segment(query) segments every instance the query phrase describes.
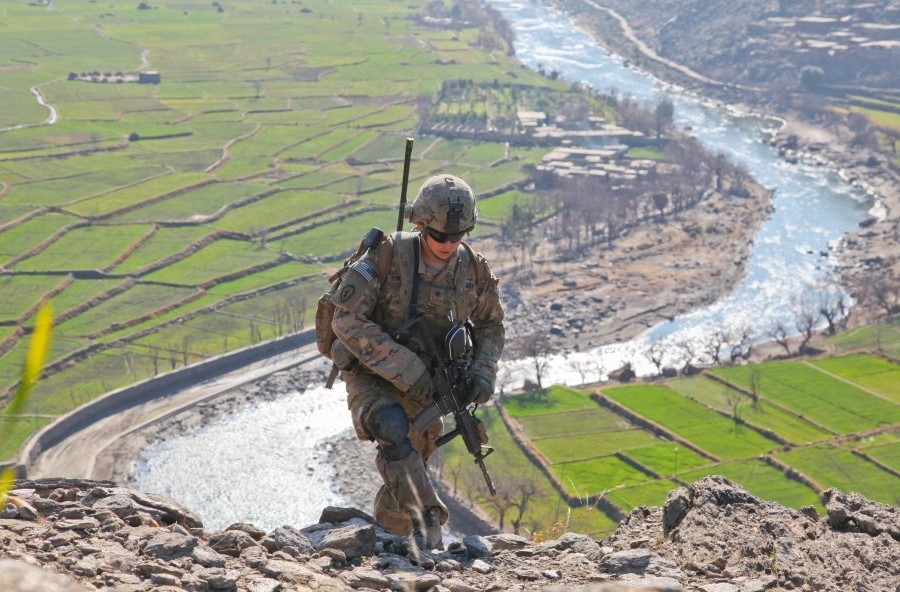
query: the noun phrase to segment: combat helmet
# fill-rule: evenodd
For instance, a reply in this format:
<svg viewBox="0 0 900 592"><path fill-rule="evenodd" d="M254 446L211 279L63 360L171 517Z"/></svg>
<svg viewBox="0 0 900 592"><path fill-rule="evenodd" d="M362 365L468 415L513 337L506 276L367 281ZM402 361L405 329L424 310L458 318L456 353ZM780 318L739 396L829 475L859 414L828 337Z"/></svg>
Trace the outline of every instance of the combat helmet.
<svg viewBox="0 0 900 592"><path fill-rule="evenodd" d="M467 183L458 177L446 174L429 177L423 184L413 202L407 206L407 217L413 224L421 223L430 228L450 235L464 233L473 229L477 220L478 213L473 192Z"/></svg>

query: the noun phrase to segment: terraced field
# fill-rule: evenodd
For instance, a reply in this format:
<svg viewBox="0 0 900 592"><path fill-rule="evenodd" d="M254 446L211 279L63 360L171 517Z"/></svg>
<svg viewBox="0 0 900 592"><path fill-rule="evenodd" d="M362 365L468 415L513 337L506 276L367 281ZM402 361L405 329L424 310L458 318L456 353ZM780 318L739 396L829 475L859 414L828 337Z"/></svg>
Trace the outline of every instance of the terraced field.
<svg viewBox="0 0 900 592"><path fill-rule="evenodd" d="M605 385L583 391L555 385L544 393L532 392L502 400L508 424L492 423L490 437L515 446L525 456L510 462L487 462L499 472L536 473L543 495L533 498L530 521L552 525L560 510L551 515L540 509L554 505L581 509L588 507L608 515L613 523L638 506L660 506L670 490L711 474L724 475L757 495L795 508L811 505L824 512L819 495L829 487L858 492L882 503L900 505L900 381L895 380L900 364L890 359L861 352L842 356L711 369L698 376L651 384ZM465 463L466 451L456 447L446 463ZM511 499L521 494L523 485L511 482ZM580 532L589 527L576 522L570 526ZM477 488L476 474L469 468L468 477Z"/></svg>
<svg viewBox="0 0 900 592"><path fill-rule="evenodd" d="M381 0L365 0L348 5L321 0L300 3L233 0L220 12L206 0L154 0L146 11L133 1L97 3L2 3L0 21L4 23L0 92L0 260L0 408L6 406L20 376L26 342L39 301L51 300L57 318L47 370L20 417L5 417L0 459L8 458L26 435L47 421L111 389L208 357L302 328L309 323L326 278L371 227L395 228L406 136L416 136L420 102L430 100L445 80L500 81L563 90L566 86L520 67L496 40L489 49L480 42L492 33L486 23L450 30L419 25L417 6ZM410 186L441 170L465 176L477 192L506 205L486 212L479 233L496 229L527 176L522 166L537 163L545 151L486 142L430 137L416 141ZM134 73L159 71L159 85L119 81L117 72ZM54 110L36 102L34 88Z"/></svg>

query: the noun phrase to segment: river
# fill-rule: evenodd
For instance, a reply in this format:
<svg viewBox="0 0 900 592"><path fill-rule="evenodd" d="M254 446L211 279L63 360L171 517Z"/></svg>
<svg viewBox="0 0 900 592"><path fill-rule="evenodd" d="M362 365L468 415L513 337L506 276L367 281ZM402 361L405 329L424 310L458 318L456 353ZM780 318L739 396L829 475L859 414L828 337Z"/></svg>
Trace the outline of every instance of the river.
<svg viewBox="0 0 900 592"><path fill-rule="evenodd" d="M636 340L579 354L553 357L544 374L544 382L580 384L582 374L573 370L580 358L594 361L586 380L596 380L628 360L641 373L650 373L650 362L641 354L652 340L674 343L687 339L700 340L714 328L739 327L751 321L755 327L767 327L779 321L792 324L799 300L814 297L832 268L831 247L865 218L872 201L861 191L844 182L834 170L814 163L788 164L766 142L777 122L770 118L737 112L665 85L646 74L634 70L609 54L562 12L535 2L488 0L509 19L515 34L518 59L536 69L555 70L565 79L632 96L652 106L664 95L675 104L676 124L698 138L710 151L725 153L775 194L775 211L756 235L746 277L733 293L710 306L654 328ZM333 472L323 460L322 444L350 427L340 383L331 392L320 386L240 411L219 424L149 447L135 465L138 489L169 494L197 512L210 530L248 519L266 530L285 523L300 526L314 523L323 507L345 502L332 488ZM531 375L531 361L506 363L501 371L512 386Z"/></svg>

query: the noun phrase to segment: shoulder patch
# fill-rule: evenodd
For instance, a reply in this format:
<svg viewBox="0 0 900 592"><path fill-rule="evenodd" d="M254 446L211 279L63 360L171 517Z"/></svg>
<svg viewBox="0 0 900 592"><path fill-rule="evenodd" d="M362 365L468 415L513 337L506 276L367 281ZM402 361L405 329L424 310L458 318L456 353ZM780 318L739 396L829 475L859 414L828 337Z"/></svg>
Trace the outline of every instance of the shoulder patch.
<svg viewBox="0 0 900 592"><path fill-rule="evenodd" d="M367 260L359 260L351 265L341 279L340 283L332 294L332 302L344 309L352 309L365 299L367 294L370 293L376 283L376 269L374 263Z"/></svg>
<svg viewBox="0 0 900 592"><path fill-rule="evenodd" d="M361 259L352 264L350 270L358 273L368 282L373 282L377 276L377 271L375 265L367 259Z"/></svg>

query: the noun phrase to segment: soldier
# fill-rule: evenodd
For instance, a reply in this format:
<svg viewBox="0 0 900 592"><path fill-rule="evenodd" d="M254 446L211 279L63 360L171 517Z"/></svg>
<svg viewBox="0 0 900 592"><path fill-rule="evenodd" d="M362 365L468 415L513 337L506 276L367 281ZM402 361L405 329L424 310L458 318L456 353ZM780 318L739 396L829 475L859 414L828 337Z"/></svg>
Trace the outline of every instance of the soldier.
<svg viewBox="0 0 900 592"><path fill-rule="evenodd" d="M388 236L351 266L333 295L335 309L332 327L337 337L331 354L347 387L349 407L357 437L377 442L376 465L384 481L375 498L375 518L388 530L397 536L409 536L419 549L443 548L441 526L449 519L448 511L427 478L425 464L436 448L435 441L444 430L440 418L422 433L410 421L433 398L432 375L436 366L424 339L435 339L441 352L444 336L453 328L469 323L473 347L468 354L468 389L471 402L485 403L493 393L498 361L504 344L503 314L497 282L484 258L461 240L474 228L478 214L472 189L460 178L450 175L437 175L426 180L405 213L416 229Z"/></svg>

